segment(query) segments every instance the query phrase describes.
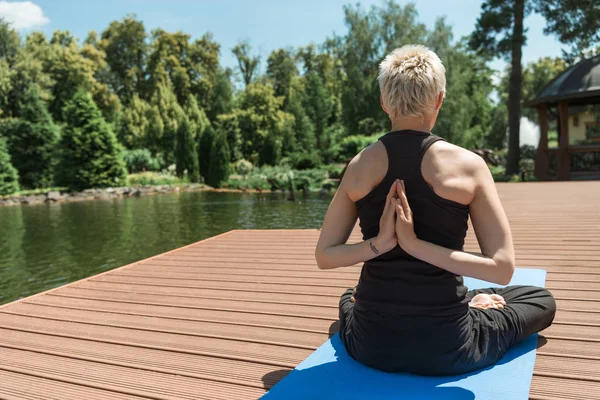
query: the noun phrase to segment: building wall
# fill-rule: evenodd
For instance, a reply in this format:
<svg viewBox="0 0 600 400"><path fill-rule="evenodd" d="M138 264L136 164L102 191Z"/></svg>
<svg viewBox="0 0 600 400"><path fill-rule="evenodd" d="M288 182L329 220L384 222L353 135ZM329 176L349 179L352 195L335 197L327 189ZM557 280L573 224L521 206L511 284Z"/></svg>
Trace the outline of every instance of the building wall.
<svg viewBox="0 0 600 400"><path fill-rule="evenodd" d="M576 145L581 141L586 140L586 122L594 122L595 118L594 114L588 111L587 111L572 115L569 118L569 145ZM574 121L578 116L578 124L576 127Z"/></svg>

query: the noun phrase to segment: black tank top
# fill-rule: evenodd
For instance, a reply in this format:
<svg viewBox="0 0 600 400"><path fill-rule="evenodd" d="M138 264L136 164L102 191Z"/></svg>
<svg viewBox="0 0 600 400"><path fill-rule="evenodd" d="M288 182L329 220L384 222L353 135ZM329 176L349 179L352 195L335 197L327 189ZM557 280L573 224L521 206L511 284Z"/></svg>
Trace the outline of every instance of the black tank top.
<svg viewBox="0 0 600 400"><path fill-rule="evenodd" d="M414 216L414 229L418 238L447 248L462 251L468 227L469 210L467 206L438 196L424 179L421 172L421 164L423 155L431 145L442 138L425 132L408 130L390 132L379 139L386 148L388 157L388 170L382 182L367 195L356 202L360 225L364 240L376 237L379 231L379 224L388 192L395 179L404 179L408 201ZM468 300L464 297L467 291L462 277L410 256L399 245L390 251L364 263L355 296L355 309L360 310L399 315L444 316L468 313Z"/></svg>

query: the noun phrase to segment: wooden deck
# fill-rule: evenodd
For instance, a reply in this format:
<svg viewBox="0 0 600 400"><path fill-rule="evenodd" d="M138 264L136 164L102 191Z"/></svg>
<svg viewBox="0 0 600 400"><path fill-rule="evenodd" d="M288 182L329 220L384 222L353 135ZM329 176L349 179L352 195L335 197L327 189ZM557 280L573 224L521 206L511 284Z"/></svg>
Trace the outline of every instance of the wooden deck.
<svg viewBox="0 0 600 400"><path fill-rule="evenodd" d="M355 284L360 270L359 266L327 272L318 270L312 254L318 237L318 230L278 230L274 231L234 231L0 307L0 399L250 399L259 397L320 345L337 329L337 300L343 290ZM600 201L600 182L566 182L560 183L503 184L498 187L513 230L519 267L543 268L548 271L547 287L555 294L559 309L555 322L541 337L530 395L530 399L600 399ZM479 250L474 236L470 231L466 250ZM356 230L350 240L360 240Z"/></svg>

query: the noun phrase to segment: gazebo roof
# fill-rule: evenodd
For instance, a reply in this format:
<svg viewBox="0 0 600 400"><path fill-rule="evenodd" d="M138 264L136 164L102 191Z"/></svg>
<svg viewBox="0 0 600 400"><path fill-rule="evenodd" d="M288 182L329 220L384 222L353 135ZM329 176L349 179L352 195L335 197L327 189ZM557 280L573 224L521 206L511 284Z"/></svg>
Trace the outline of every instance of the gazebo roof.
<svg viewBox="0 0 600 400"><path fill-rule="evenodd" d="M600 55L597 56L583 60L569 68L560 74L541 90L535 98L526 103L527 106L534 106L539 104L554 103L565 100L577 100L577 103L585 103L588 98L590 103L595 103L600 101Z"/></svg>

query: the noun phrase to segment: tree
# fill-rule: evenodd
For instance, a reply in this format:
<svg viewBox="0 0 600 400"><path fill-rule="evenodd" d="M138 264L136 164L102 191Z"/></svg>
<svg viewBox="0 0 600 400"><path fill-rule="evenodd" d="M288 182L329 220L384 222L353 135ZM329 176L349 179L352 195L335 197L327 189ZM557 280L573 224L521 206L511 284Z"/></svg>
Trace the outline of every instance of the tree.
<svg viewBox="0 0 600 400"><path fill-rule="evenodd" d="M279 49L273 51L269 56L267 60L267 76L271 79L274 89L275 95L280 96L284 98L283 107L285 109L289 100L290 90L293 78L298 75L294 54L289 50Z"/></svg>
<svg viewBox="0 0 600 400"><path fill-rule="evenodd" d="M303 144L308 145L315 144L318 149L323 149L325 141L325 132L331 118L334 104L334 100L325 86L321 77L315 70L304 75L306 88L303 106L314 127L314 137L310 132L305 132L297 131L298 138L299 142L304 142Z"/></svg>
<svg viewBox="0 0 600 400"><path fill-rule="evenodd" d="M203 135L197 137L197 147L199 167L200 173L206 183L210 180L209 174L210 174L211 159L211 155L213 144L215 137L215 132L213 128L209 125L204 131ZM227 156L230 158L230 155Z"/></svg>
<svg viewBox="0 0 600 400"><path fill-rule="evenodd" d="M379 123L383 129L387 128L389 120L379 106L379 88L377 83L378 65L384 56L396 48L409 43L421 43L425 41L427 30L424 24L417 22L417 12L414 3L403 7L390 0L384 3L382 7L372 7L370 11L366 12L358 6L344 6L346 25L349 33L343 38L336 38L335 43L346 77L343 84L341 97L343 114L343 122L349 133L357 133L359 122L367 118L371 118Z"/></svg>
<svg viewBox="0 0 600 400"><path fill-rule="evenodd" d="M207 109L211 107L211 94L217 79L219 67L219 45L213 39L211 34L206 34L192 43L190 41L190 35L181 32L171 33L158 29L152 32L152 43L147 68L148 80L146 97L151 97L162 82L169 81L180 105L184 103L190 94L196 98L200 106Z"/></svg>
<svg viewBox="0 0 600 400"><path fill-rule="evenodd" d="M544 57L530 63L523 69L522 100L523 102L531 100L552 80L567 68L567 63L563 58L553 57ZM500 80L501 101L506 102L509 89L509 67ZM537 121L537 113L535 109L531 108L522 108L522 115L533 121Z"/></svg>
<svg viewBox="0 0 600 400"><path fill-rule="evenodd" d="M272 86L259 83L253 83L248 86L240 96L239 109L234 111L242 141L241 148L243 157L261 165L265 164L274 165L278 162L281 155L282 143L283 138L293 124L293 116L281 110L283 98L275 96Z"/></svg>
<svg viewBox="0 0 600 400"><path fill-rule="evenodd" d="M545 34L556 34L561 43L573 45L573 47L583 49L600 40L600 9L594 1L550 0L486 0L482 5L482 12L478 20L476 28L471 37L470 43L472 48L489 57L503 56L511 61L509 85L508 110L509 114L509 134L506 173L508 177L519 172L519 134L523 77L521 64L522 48L526 40L523 20L533 9L546 18L547 24L544 30Z"/></svg>
<svg viewBox="0 0 600 400"><path fill-rule="evenodd" d="M228 147L227 139L225 133L221 131L217 131L213 141L210 156L210 164L207 182L210 186L217 187L225 180L229 178L229 173L230 151Z"/></svg>
<svg viewBox="0 0 600 400"><path fill-rule="evenodd" d="M257 56L251 56L251 45L247 42L241 42L232 49L233 54L236 56L238 63L239 69L242 75L246 87L252 82L260 61L260 58Z"/></svg>
<svg viewBox="0 0 600 400"><path fill-rule="evenodd" d="M21 39L17 31L10 26L10 23L6 22L5 18L0 17L0 58L5 60L12 65L17 52L20 46Z"/></svg>
<svg viewBox="0 0 600 400"><path fill-rule="evenodd" d="M120 21L112 21L108 28L102 32L99 46L106 55L106 61L111 70L108 78L108 82L111 88L119 97L124 104L128 104L136 93L140 93L145 82L145 69L148 47L146 40L147 36L143 22L136 19L136 15L129 15Z"/></svg>
<svg viewBox="0 0 600 400"><path fill-rule="evenodd" d="M75 94L73 98L68 101L63 111L65 126L60 143L60 159L57 171L57 183L72 190L79 190L94 187L105 187L116 186L124 183L126 176L126 171L121 152L121 147L110 127L105 121L100 111L91 98L90 94L80 89Z"/></svg>
<svg viewBox="0 0 600 400"><path fill-rule="evenodd" d="M47 102L52 101L52 88L55 83L51 76L45 70L45 61L51 57L52 51L42 32L35 32L28 35L25 41L25 45L18 49L8 76L11 84L6 86L8 91L7 97L8 101L1 105L4 117L16 117L20 109L23 105L24 98L29 90L35 89L43 100Z"/></svg>
<svg viewBox="0 0 600 400"><path fill-rule="evenodd" d="M217 74L214 86L213 86L210 97L210 107L208 107L206 112L210 121L216 121L218 115L231 112L233 105L233 86L230 79L232 74L232 70L229 67L224 70L220 70Z"/></svg>
<svg viewBox="0 0 600 400"><path fill-rule="evenodd" d="M59 139L59 129L54 123L48 111L44 102L40 99L39 94L35 89L31 89L26 96L23 106L19 111L19 118L6 124L8 129L7 135L9 148L12 158L12 162L19 172L21 186L27 188L40 188L52 186L55 160L55 147Z"/></svg>
<svg viewBox="0 0 600 400"><path fill-rule="evenodd" d="M18 182L18 173L11 163L11 161L6 144L6 140L0 137L0 196L9 195L14 193L20 190Z"/></svg>
<svg viewBox="0 0 600 400"><path fill-rule="evenodd" d="M199 182L199 171L198 156L195 141L194 143L195 129L195 125L190 122L188 118L184 116L178 127L177 134L177 141L175 157L176 163L176 173L180 178L184 176L184 172L187 171L189 178L191 182Z"/></svg>
<svg viewBox="0 0 600 400"><path fill-rule="evenodd" d="M165 162L168 164L175 162L174 154L178 127L184 113L183 109L178 102L172 86L168 80L161 82L157 87L156 91L150 101L150 103L158 112L163 125L162 136L152 138L154 139L149 147L157 149L157 152L161 154ZM157 128L156 133L161 133Z"/></svg>

